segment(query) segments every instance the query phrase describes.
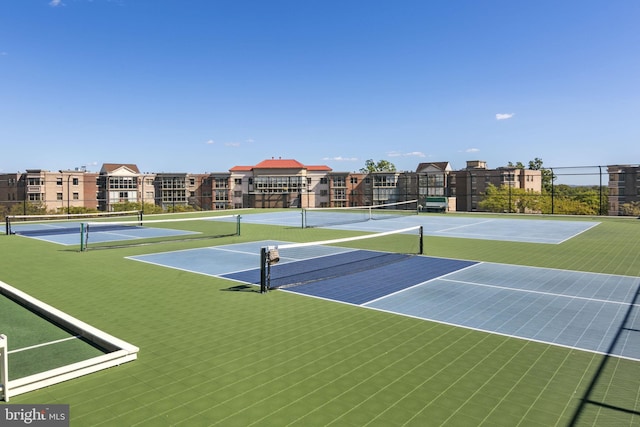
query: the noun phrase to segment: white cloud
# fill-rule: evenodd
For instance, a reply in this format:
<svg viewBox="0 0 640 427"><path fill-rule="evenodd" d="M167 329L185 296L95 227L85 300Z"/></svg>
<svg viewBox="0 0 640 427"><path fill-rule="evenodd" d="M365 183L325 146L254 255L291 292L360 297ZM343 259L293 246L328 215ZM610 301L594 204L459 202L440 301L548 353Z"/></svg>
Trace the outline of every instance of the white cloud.
<svg viewBox="0 0 640 427"><path fill-rule="evenodd" d="M225 146L234 147L238 147L242 144L238 142L228 142L224 144Z"/></svg>
<svg viewBox="0 0 640 427"><path fill-rule="evenodd" d="M49 2L49 6L54 7L65 6L65 4L61 1L63 0L52 0Z"/></svg>
<svg viewBox="0 0 640 427"><path fill-rule="evenodd" d="M404 153L397 152L393 151L395 152L390 152L386 154L390 157L418 157L423 158L428 156L422 152L416 151Z"/></svg>
<svg viewBox="0 0 640 427"><path fill-rule="evenodd" d="M205 142L207 145L211 145L215 144L215 141L211 139L210 139Z"/></svg>
<svg viewBox="0 0 640 427"><path fill-rule="evenodd" d="M464 151L467 153L475 153L480 151L480 149L476 148L469 148Z"/></svg>
<svg viewBox="0 0 640 427"><path fill-rule="evenodd" d="M358 161L358 158L356 157L347 157L337 156L335 157L325 157L321 160L328 161L330 160L335 161L347 161L349 162L354 161Z"/></svg>
<svg viewBox="0 0 640 427"><path fill-rule="evenodd" d="M496 115L496 120L506 120L511 118L516 114L514 113L499 113L497 114Z"/></svg>

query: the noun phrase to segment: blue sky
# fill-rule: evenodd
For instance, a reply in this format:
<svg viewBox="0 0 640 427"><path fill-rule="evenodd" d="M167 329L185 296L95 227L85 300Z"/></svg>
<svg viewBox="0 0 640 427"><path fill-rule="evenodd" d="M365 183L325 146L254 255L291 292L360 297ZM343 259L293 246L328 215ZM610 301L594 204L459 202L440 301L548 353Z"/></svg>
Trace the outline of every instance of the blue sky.
<svg viewBox="0 0 640 427"><path fill-rule="evenodd" d="M327 165L337 171L356 171L369 159L391 161L400 170L414 170L420 162L449 161L455 170L463 168L467 160L486 160L490 168L540 158L549 167L640 163L640 0L525 1L401 0L0 0L0 173L36 168L55 170L84 166L96 172L102 163L134 163L147 172L219 172L237 165L252 165L271 157L293 158L307 165Z"/></svg>

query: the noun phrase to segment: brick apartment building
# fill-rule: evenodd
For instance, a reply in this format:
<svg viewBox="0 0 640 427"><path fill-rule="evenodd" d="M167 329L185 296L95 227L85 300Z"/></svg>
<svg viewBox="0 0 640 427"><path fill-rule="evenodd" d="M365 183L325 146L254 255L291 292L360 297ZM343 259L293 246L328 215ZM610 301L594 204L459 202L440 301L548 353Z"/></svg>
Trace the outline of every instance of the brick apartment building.
<svg viewBox="0 0 640 427"><path fill-rule="evenodd" d="M465 169L455 172L455 185L457 210L470 212L478 210L478 204L481 200L488 186L493 185L496 187L507 186L511 188L516 188L523 189L528 192L540 192L542 188L542 174L540 170L533 170L511 167L503 167L495 169L488 169L485 161L476 161L468 161Z"/></svg>
<svg viewBox="0 0 640 427"><path fill-rule="evenodd" d="M453 170L448 162L420 163L415 171L373 172L369 173L336 171L325 165L305 165L293 159L270 158L252 166L235 166L227 171L202 174L184 173L142 173L135 164L117 163L104 163L98 173L79 168L72 170L49 171L38 169L29 169L24 172L0 174L0 204L8 208L30 202L44 204L49 211L64 212L76 207L112 211L114 205L123 202L150 203L167 209L190 206L199 210L219 210L236 208L365 206L417 199L423 210L438 211L476 211L489 184L523 189L529 192L540 192L542 187L542 171L508 167L489 169L486 162L478 160L469 161L463 170ZM613 165L608 167L609 179L609 215L620 215L622 204L640 200L640 165Z"/></svg>
<svg viewBox="0 0 640 427"><path fill-rule="evenodd" d="M625 203L640 202L640 165L612 165L607 168L609 176L608 184L609 192L609 215L616 216L622 214L621 209Z"/></svg>

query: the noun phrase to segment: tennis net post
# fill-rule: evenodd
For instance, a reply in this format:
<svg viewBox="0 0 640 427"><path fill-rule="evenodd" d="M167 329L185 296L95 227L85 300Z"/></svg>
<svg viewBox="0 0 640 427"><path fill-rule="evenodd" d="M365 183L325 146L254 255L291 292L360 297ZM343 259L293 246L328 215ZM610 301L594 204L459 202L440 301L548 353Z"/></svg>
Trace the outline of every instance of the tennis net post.
<svg viewBox="0 0 640 427"><path fill-rule="evenodd" d="M0 334L0 396L5 402L9 402L8 383L8 343L7 336L3 334Z"/></svg>
<svg viewBox="0 0 640 427"><path fill-rule="evenodd" d="M278 263L280 260L278 248L277 246L266 246L261 248L261 253L260 258L261 262L260 275L260 293L266 293L270 288L271 266Z"/></svg>

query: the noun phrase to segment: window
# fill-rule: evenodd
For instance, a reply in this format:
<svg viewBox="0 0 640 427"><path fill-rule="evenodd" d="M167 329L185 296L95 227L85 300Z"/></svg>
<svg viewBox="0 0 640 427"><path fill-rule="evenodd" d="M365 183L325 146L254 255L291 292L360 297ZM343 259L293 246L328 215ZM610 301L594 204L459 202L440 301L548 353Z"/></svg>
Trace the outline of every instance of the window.
<svg viewBox="0 0 640 427"><path fill-rule="evenodd" d="M72 184L75 186L77 186L79 183L79 179L76 177L75 176L72 180Z"/></svg>
<svg viewBox="0 0 640 427"><path fill-rule="evenodd" d="M28 185L34 186L42 184L41 183L41 179L38 177L31 177L33 178L28 178Z"/></svg>
<svg viewBox="0 0 640 427"><path fill-rule="evenodd" d="M328 179L327 177L324 177L320 178L320 184L328 184Z"/></svg>
<svg viewBox="0 0 640 427"><path fill-rule="evenodd" d="M396 180L396 176L392 175L375 175L374 178L374 186L379 187L395 187L397 182Z"/></svg>
<svg viewBox="0 0 640 427"><path fill-rule="evenodd" d="M332 182L333 180L333 186L336 187L345 187L346 185L346 181L345 177L333 177Z"/></svg>
<svg viewBox="0 0 640 427"><path fill-rule="evenodd" d="M299 176L259 176L255 178L255 190L262 193L278 193L297 192L301 191L305 188L306 182L303 177Z"/></svg>
<svg viewBox="0 0 640 427"><path fill-rule="evenodd" d="M56 194L56 198L58 201L62 201L63 199L63 193L60 193L60 192Z"/></svg>
<svg viewBox="0 0 640 427"><path fill-rule="evenodd" d="M79 200L79 193L75 192L73 194L73 200Z"/></svg>
<svg viewBox="0 0 640 427"><path fill-rule="evenodd" d="M350 183L352 184L356 184L358 183L358 179L357 177L351 176L350 179Z"/></svg>
<svg viewBox="0 0 640 427"><path fill-rule="evenodd" d="M190 178L189 181L189 185L191 186L195 186L195 178Z"/></svg>
<svg viewBox="0 0 640 427"><path fill-rule="evenodd" d="M242 196L242 191L234 191L234 197L237 198L241 198Z"/></svg>
<svg viewBox="0 0 640 427"><path fill-rule="evenodd" d="M115 189L113 190L122 189L133 189L137 188L137 180L133 177L109 177L108 179L109 185L109 189ZM74 178L74 185L77 185L77 178Z"/></svg>
<svg viewBox="0 0 640 427"><path fill-rule="evenodd" d="M58 177L60 178L56 178L56 185L61 186L62 186L63 182L63 181L62 177Z"/></svg>
<svg viewBox="0 0 640 427"><path fill-rule="evenodd" d="M32 193L28 195L29 202L30 201L40 201L41 199L41 194L37 193Z"/></svg>
<svg viewBox="0 0 640 427"><path fill-rule="evenodd" d="M235 177L234 182L237 185L241 185L242 183L242 179L240 178L236 178Z"/></svg>

